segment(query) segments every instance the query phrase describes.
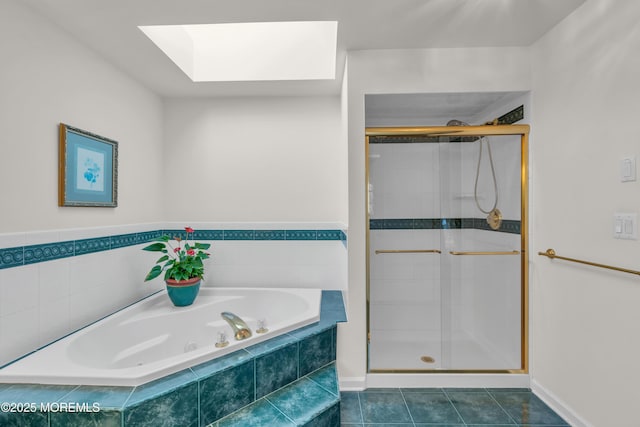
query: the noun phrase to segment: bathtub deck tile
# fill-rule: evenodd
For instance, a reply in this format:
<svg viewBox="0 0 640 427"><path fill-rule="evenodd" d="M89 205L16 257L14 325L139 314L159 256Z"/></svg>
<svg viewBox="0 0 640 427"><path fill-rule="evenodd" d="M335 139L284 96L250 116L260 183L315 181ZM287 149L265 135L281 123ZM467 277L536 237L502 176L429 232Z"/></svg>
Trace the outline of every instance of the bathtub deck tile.
<svg viewBox="0 0 640 427"><path fill-rule="evenodd" d="M248 352L243 349L226 355L190 368L198 378L205 378L220 371L240 365L252 359L253 356Z"/></svg>
<svg viewBox="0 0 640 427"><path fill-rule="evenodd" d="M325 290L322 292L321 309L321 318L334 321L335 322L345 322L347 321L342 292L338 290Z"/></svg>
<svg viewBox="0 0 640 427"><path fill-rule="evenodd" d="M198 383L192 383L192 384L176 389L171 392L155 398L143 401L137 405L125 409L124 416L124 427L131 426L140 427L147 426L151 427L174 426L196 427L199 422L199 413L197 404L198 400Z"/></svg>
<svg viewBox="0 0 640 427"><path fill-rule="evenodd" d="M18 384L13 384L6 388L0 391L0 402L12 402L16 403L27 402L33 402L39 405L41 403L55 402L59 401L77 388L77 386L55 385Z"/></svg>
<svg viewBox="0 0 640 427"><path fill-rule="evenodd" d="M96 386L80 386L64 396L64 401L91 405L95 403L100 405L101 410L108 409L122 409L135 387Z"/></svg>
<svg viewBox="0 0 640 427"><path fill-rule="evenodd" d="M260 356L265 354L287 346L298 341L296 338L288 334L285 334L275 337L263 342L256 344L244 349L254 356Z"/></svg>
<svg viewBox="0 0 640 427"><path fill-rule="evenodd" d="M189 369L184 370L160 379L136 387L131 394L125 405L128 406L133 406L145 400L152 399L171 392L181 387L197 381L197 377L194 372Z"/></svg>
<svg viewBox="0 0 640 427"><path fill-rule="evenodd" d="M334 322L325 321L321 319L321 321L298 329L287 334L299 340L315 335L319 334L328 330L336 326Z"/></svg>

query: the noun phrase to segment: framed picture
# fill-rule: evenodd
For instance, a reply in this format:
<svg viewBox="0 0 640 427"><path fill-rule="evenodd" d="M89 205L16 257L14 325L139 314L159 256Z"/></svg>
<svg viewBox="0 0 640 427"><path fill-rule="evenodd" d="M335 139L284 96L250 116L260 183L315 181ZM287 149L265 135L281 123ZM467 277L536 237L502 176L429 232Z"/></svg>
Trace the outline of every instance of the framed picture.
<svg viewBox="0 0 640 427"><path fill-rule="evenodd" d="M117 207L117 142L61 123L59 127L59 206Z"/></svg>

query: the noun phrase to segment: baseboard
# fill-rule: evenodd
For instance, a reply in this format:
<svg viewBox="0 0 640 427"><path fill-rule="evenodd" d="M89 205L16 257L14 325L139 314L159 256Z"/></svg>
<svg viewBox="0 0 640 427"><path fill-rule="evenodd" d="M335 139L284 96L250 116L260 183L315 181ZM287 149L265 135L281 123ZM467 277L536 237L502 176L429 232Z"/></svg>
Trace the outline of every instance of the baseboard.
<svg viewBox="0 0 640 427"><path fill-rule="evenodd" d="M388 374L368 374L366 377L366 387L371 388L395 388L399 387L404 388L445 388L449 387L454 388L530 388L530 382L529 375L525 374L448 374L444 373L432 374Z"/></svg>
<svg viewBox="0 0 640 427"><path fill-rule="evenodd" d="M339 376L339 387L340 391L360 391L366 389L366 377L345 377Z"/></svg>
<svg viewBox="0 0 640 427"><path fill-rule="evenodd" d="M536 381L532 379L531 382L531 388L533 392L559 415L573 427L595 427L579 416L564 402L551 392L545 388Z"/></svg>

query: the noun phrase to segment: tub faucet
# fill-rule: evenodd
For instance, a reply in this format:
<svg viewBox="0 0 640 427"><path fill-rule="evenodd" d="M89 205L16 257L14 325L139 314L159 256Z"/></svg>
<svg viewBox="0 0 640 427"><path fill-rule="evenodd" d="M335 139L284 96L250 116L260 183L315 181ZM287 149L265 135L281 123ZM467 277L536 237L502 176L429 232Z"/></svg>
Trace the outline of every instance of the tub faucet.
<svg viewBox="0 0 640 427"><path fill-rule="evenodd" d="M221 317L230 325L233 330L236 340L242 340L251 337L252 333L247 325L241 318L234 314L230 312L222 312Z"/></svg>

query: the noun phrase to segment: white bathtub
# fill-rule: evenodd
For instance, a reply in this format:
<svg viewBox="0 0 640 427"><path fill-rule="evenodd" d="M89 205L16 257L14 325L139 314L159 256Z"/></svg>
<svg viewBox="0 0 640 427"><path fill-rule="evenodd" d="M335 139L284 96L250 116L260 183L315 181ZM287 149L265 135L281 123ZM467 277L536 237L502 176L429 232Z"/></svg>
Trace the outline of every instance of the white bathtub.
<svg viewBox="0 0 640 427"><path fill-rule="evenodd" d="M211 288L202 288L195 303L187 307L173 307L165 292L161 292L62 339L0 370L0 382L12 383L68 384L127 386L139 385L285 333L319 320L321 291L316 289ZM229 311L242 318L254 334L248 339L236 341L229 325L219 316L222 311ZM229 345L220 349L215 346L220 331L228 337ZM255 333L259 319L264 319L269 332L262 334Z"/></svg>

